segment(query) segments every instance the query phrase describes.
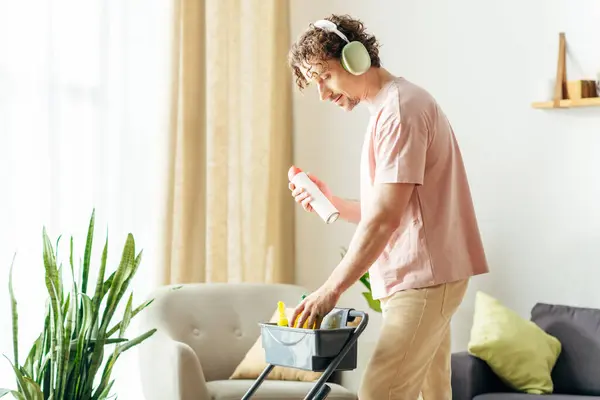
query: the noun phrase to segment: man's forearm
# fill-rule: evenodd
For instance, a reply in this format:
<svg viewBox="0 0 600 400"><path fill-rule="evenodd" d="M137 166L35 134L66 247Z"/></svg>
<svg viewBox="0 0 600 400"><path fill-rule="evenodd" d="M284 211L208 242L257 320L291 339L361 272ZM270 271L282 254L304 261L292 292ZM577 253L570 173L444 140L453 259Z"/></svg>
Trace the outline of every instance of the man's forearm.
<svg viewBox="0 0 600 400"><path fill-rule="evenodd" d="M396 227L390 220L383 215L361 220L351 241L347 252L343 259L330 276L326 284L339 294L343 293L361 277L377 259L384 249Z"/></svg>
<svg viewBox="0 0 600 400"><path fill-rule="evenodd" d="M357 224L361 221L361 213L360 202L356 200L343 199L333 195L332 204L337 208L340 213L340 218L349 222Z"/></svg>

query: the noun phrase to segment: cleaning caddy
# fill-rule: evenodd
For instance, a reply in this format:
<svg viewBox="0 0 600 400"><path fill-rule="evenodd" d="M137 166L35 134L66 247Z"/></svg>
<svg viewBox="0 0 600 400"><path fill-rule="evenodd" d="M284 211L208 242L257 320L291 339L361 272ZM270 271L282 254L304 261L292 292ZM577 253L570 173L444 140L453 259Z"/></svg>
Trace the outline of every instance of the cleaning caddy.
<svg viewBox="0 0 600 400"><path fill-rule="evenodd" d="M280 301L279 308L281 315L279 323L269 322L260 323L262 342L267 366L241 400L249 400L257 390L275 366L287 367L323 373L303 400L324 400L332 389L327 385L327 381L335 371L345 371L354 370L357 365L357 342L358 338L365 328L368 322L368 314L349 308L334 308L324 319L319 329L309 329L305 327L289 327L284 314L284 306ZM347 324L354 322L356 318L361 318L356 328Z"/></svg>

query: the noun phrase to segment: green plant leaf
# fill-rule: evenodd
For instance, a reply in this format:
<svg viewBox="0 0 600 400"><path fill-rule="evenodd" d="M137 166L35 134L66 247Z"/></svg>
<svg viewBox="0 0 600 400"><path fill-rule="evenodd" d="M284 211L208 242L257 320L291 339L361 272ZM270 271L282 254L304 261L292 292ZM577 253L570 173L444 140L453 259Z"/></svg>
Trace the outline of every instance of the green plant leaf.
<svg viewBox="0 0 600 400"><path fill-rule="evenodd" d="M117 269L114 279L108 293L108 297L106 306L102 320L102 325L103 329L106 329L115 312L123 290L125 290L130 272L134 270L135 266L135 244L133 236L134 235L128 234L122 254L121 262Z"/></svg>
<svg viewBox="0 0 600 400"><path fill-rule="evenodd" d="M58 306L53 312L57 316L51 320L52 326L52 347L50 351L50 361L52 366L51 373L51 389L50 396L53 396L55 392L59 391L60 380L59 379L61 372L60 368L62 364L63 352L62 353L63 341L62 307ZM58 295L54 283L50 280L51 290L51 297L55 297L58 302Z"/></svg>
<svg viewBox="0 0 600 400"><path fill-rule="evenodd" d="M43 351L44 357L40 359L39 373L38 380L39 382L41 380L43 387L43 391L47 396L50 392L51 374L50 361L49 359L52 353L52 330L51 309L51 305L47 303L47 309L44 327L44 340Z"/></svg>
<svg viewBox="0 0 600 400"><path fill-rule="evenodd" d="M381 313L382 312L381 308L380 301L372 298L372 293L370 292L364 292L362 293L366 300L370 308L377 312Z"/></svg>
<svg viewBox="0 0 600 400"><path fill-rule="evenodd" d="M106 338L103 342L105 346L108 345L122 343L128 341L128 339L124 338ZM94 347L98 341L97 339L91 339L89 340L85 340L84 342L87 347L86 350L88 350ZM71 352L77 349L79 342L79 340L75 339L76 340L71 340L70 345Z"/></svg>
<svg viewBox="0 0 600 400"><path fill-rule="evenodd" d="M59 336L58 331L61 331L62 324L59 322L62 320L61 313L61 307L56 290L60 286L58 280L58 271L56 267L56 261L54 256L54 252L45 227L43 229L43 255L45 271L46 271L45 281L48 293L50 297L51 308L50 329L50 345L51 351L49 371L50 372L48 392L44 391L49 397L53 395L55 387L55 374L56 374L54 362L57 356L56 350L57 348L57 343Z"/></svg>
<svg viewBox="0 0 600 400"><path fill-rule="evenodd" d="M19 365L19 355L18 351L19 347L18 334L18 310L16 298L14 293L13 284L13 271L14 263L16 256L16 252L13 256L13 259L10 266L9 275L9 290L11 305L12 324L13 356L14 357L13 361L15 365Z"/></svg>
<svg viewBox="0 0 600 400"><path fill-rule="evenodd" d="M31 396L28 396L28 389L26 385L26 383L23 376L21 372L18 367L14 364L4 355L4 356L8 361L13 369L14 372L17 380L19 392L23 394L24 395L26 400L31 400Z"/></svg>
<svg viewBox="0 0 600 400"><path fill-rule="evenodd" d="M367 272L359 279L367 289L370 293L371 289L369 273Z"/></svg>
<svg viewBox="0 0 600 400"><path fill-rule="evenodd" d="M128 300L124 313L123 319L122 320L119 334L119 338L123 338L124 335L126 330L129 326L132 316L132 309L133 293L131 293Z"/></svg>
<svg viewBox="0 0 600 400"><path fill-rule="evenodd" d="M74 272L73 253L74 248L73 241L73 236L71 236L70 239L70 243L69 262L73 278L74 280Z"/></svg>
<svg viewBox="0 0 600 400"><path fill-rule="evenodd" d="M85 249L84 254L83 266L82 281L82 285L81 289L82 293L87 294L87 288L92 248L94 231L95 219L95 209L93 209L92 214L90 218L87 236Z"/></svg>
<svg viewBox="0 0 600 400"><path fill-rule="evenodd" d="M35 354L33 357L34 366L33 367L34 375L33 375L37 382L41 385L42 379L41 380L42 374L42 367L44 355L45 333L46 332L42 332L39 337L36 348ZM48 317L47 315L45 318L45 326L47 325Z"/></svg>
<svg viewBox="0 0 600 400"><path fill-rule="evenodd" d="M118 303L124 295L139 267L141 263L143 251L140 251L133 261L133 264L130 269L126 271L126 275L119 291L117 298ZM135 252L135 247L134 250Z"/></svg>
<svg viewBox="0 0 600 400"><path fill-rule="evenodd" d="M132 314L131 318L133 319L138 313L142 311L151 304L154 300L155 299L151 299L138 306L132 313ZM122 321L118 323L107 333L107 337L111 336L120 329L122 322ZM181 289L181 286L177 287ZM176 289L178 288L174 288L174 290Z"/></svg>
<svg viewBox="0 0 600 400"><path fill-rule="evenodd" d="M70 344L73 331L73 325L75 322L78 310L77 303L77 295L75 291L75 283L74 280L71 294L72 296L72 302L66 302L70 305L65 313L66 315L66 325L64 333L63 342L65 344L63 349L62 364L60 367L61 372L60 379L60 383L59 398L63 399L67 390L68 376L71 369L69 365L71 348L73 347Z"/></svg>
<svg viewBox="0 0 600 400"><path fill-rule="evenodd" d="M113 380L108 383L108 384L104 389L99 395L97 398L99 399L97 400L104 400L108 398L113 385L115 381Z"/></svg>
<svg viewBox="0 0 600 400"><path fill-rule="evenodd" d="M78 336L80 327L79 322L81 317L80 313L84 312L83 311L83 305L79 303L78 294L78 286L73 264L73 238L71 235L70 248L70 254L69 256L70 260L70 264L72 287L72 297L75 303L74 305L75 309L72 318L74 318L74 327L71 336L67 339L70 340L75 338Z"/></svg>
<svg viewBox="0 0 600 400"><path fill-rule="evenodd" d="M44 400L44 396L41 390L41 389L37 383L28 377L23 377L23 379L27 388L27 392L28 394L30 399L35 400Z"/></svg>
<svg viewBox="0 0 600 400"><path fill-rule="evenodd" d="M109 291L112 286L113 280L114 282L115 275L117 271L113 271L106 280L103 284L102 290L102 294L100 298L102 301L106 295Z"/></svg>
<svg viewBox="0 0 600 400"><path fill-rule="evenodd" d="M93 299L94 309L93 320L93 324L98 320L100 305L105 294L104 287L104 279L106 267L108 247L108 235L107 235L102 255L99 273L98 274L95 292ZM112 279L110 282L112 283Z"/></svg>
<svg viewBox="0 0 600 400"><path fill-rule="evenodd" d="M120 355L121 354L130 349L140 344L147 339L153 335L153 334L158 330L154 328L144 333L133 339L129 340L126 342L122 344L118 345L119 351Z"/></svg>
<svg viewBox="0 0 600 400"><path fill-rule="evenodd" d="M56 290L57 294L57 298L60 305L64 307L65 303L65 302L62 277L63 276L62 269L62 263L61 263L57 270L57 274L58 286ZM62 313L64 316L64 311ZM61 319L61 323L63 322Z"/></svg>
<svg viewBox="0 0 600 400"><path fill-rule="evenodd" d="M0 398L1 398L7 394L12 394L14 398L15 398L18 400L26 400L26 398L20 393L16 391L8 389L0 389Z"/></svg>
<svg viewBox="0 0 600 400"><path fill-rule="evenodd" d="M84 352L93 351L93 343L91 349L87 349L90 345L87 339L89 333L93 328L92 322L93 310L92 300L85 294L80 294L82 305L82 318L81 318L79 334L77 341L77 347L73 369L76 376L74 382L72 382L67 392L67 398L77 398L77 394L81 394L78 390L83 390L87 377L87 366L84 357Z"/></svg>
<svg viewBox="0 0 600 400"><path fill-rule="evenodd" d="M29 377L35 378L35 367L39 357L42 351L43 339L43 334L40 335L34 342L29 352L23 367Z"/></svg>
<svg viewBox="0 0 600 400"><path fill-rule="evenodd" d="M93 376L98 372L102 359L104 347L103 342L106 337L106 329L111 320L120 299L119 294L123 286L130 271L134 268L135 242L131 232L127 237L122 253L121 261L118 267L111 286L109 290L108 297L97 338L99 342L95 347L92 355L92 359L89 373ZM89 381L86 383L87 389L91 390L93 382Z"/></svg>

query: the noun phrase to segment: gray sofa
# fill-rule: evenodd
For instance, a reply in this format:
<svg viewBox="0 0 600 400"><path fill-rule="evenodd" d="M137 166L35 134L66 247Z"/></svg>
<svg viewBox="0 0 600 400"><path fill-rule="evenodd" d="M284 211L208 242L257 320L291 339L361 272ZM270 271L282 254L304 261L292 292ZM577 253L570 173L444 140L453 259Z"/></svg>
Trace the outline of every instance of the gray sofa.
<svg viewBox="0 0 600 400"><path fill-rule="evenodd" d="M585 400L600 399L600 310L596 309L537 303L531 311L531 320L548 333L559 339L562 345L562 351L552 372L554 391L552 395L534 395L519 393L505 385L493 372L485 362L465 352L452 354L452 374L453 400Z"/></svg>

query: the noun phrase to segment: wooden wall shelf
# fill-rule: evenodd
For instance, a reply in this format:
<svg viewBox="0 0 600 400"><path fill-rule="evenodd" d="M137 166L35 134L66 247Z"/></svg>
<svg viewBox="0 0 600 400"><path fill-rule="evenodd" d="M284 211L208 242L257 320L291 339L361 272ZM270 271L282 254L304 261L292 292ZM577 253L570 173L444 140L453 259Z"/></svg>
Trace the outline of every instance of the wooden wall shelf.
<svg viewBox="0 0 600 400"><path fill-rule="evenodd" d="M560 100L558 106L555 106L554 101L540 102L536 102L532 103L532 107L539 109L562 108L585 107L600 106L600 97L593 98L587 98L570 100L568 99L564 100Z"/></svg>
<svg viewBox="0 0 600 400"><path fill-rule="evenodd" d="M560 109L576 107L589 107L600 106L600 97L591 97L575 98L569 99L567 87L566 56L566 44L565 33L561 32L559 35L559 48L557 68L554 91L552 100L532 103L532 107L538 109ZM600 92L596 95L600 96Z"/></svg>

